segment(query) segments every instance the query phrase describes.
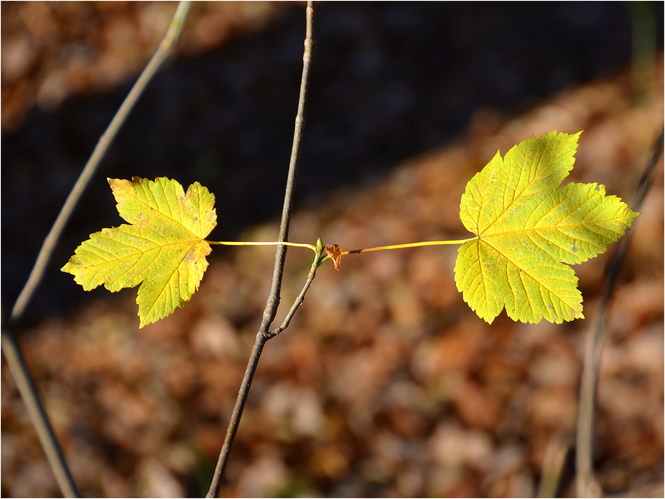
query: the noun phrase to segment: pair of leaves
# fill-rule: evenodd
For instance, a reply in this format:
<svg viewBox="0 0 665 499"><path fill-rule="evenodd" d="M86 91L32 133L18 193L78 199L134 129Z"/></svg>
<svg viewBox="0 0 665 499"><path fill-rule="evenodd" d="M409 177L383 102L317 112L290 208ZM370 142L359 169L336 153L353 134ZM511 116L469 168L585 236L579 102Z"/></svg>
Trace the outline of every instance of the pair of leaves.
<svg viewBox="0 0 665 499"><path fill-rule="evenodd" d="M572 268L564 264L579 264L604 252L607 245L619 239L631 225L637 214L615 196L606 196L604 185L573 183L559 186L572 169L580 133L571 135L554 131L540 138L531 138L510 149L502 160L499 151L485 168L469 181L461 200L460 217L465 227L478 237L463 244L459 249L455 269L456 284L464 299L479 316L491 324L504 307L509 317L516 321L535 323L545 319L556 324L582 317L582 296L577 286L578 280Z"/></svg>
<svg viewBox="0 0 665 499"><path fill-rule="evenodd" d="M78 247L69 261L61 270L75 275L75 281L88 291L102 285L113 292L140 284L136 301L139 308L140 328L170 314L178 307L183 305L197 289L208 264L206 257L211 251L210 245L204 240L216 225L215 198L207 189L196 182L189 187L186 194L179 182L162 177L152 181L135 177L131 180L108 179L121 217L132 225L125 224L95 233Z"/></svg>
<svg viewBox="0 0 665 499"><path fill-rule="evenodd" d="M513 320L534 323L544 319L558 323L582 317L582 298L573 269L565 264L579 264L605 251L607 245L620 238L638 215L616 196L606 196L602 185L573 183L559 187L572 169L580 133L571 135L554 131L538 139L532 138L514 147L502 159L499 151L485 168L469 181L461 200L460 217L465 227L476 236L461 245L455 267L455 282L464 299L481 318L491 324L504 308ZM216 225L213 195L198 183L191 184L186 193L178 182L164 178L153 181L133 177L133 181L109 179L120 215L130 224L97 232L77 248L75 254L61 270L75 275L75 281L88 291L102 284L111 291L140 284L137 299L141 327L168 315L190 298L198 286L208 264L205 258L212 249L204 239ZM325 248L338 269L342 250L335 244Z"/></svg>

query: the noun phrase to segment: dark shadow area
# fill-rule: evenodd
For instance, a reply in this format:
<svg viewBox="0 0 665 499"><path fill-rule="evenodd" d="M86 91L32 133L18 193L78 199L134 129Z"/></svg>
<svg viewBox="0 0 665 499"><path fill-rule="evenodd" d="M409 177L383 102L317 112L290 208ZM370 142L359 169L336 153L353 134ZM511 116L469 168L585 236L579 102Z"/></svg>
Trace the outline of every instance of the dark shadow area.
<svg viewBox="0 0 665 499"><path fill-rule="evenodd" d="M553 93L626 68L631 56L631 15L626 5L618 2L462 3L352 3L319 4L316 22L316 46L296 204L313 210L328 194L344 186L371 184L405 159L463 135L473 113L486 107L507 118L531 107ZM233 239L248 225L279 217L291 142L301 70L304 29L303 9L287 10L263 32L234 39L222 47L195 58L173 61L158 75L129 118L73 216L52 259L43 283L26 312L30 325L48 315L70 313L84 301L108 292L86 293L59 269L88 234L120 223L105 177L173 177L186 186L197 180L216 194L219 223L210 239ZM87 98L71 98L52 114L33 109L21 131L2 135L2 303L7 314L31 269L40 246L78 174L133 82L128 82L110 93ZM662 47L663 3L650 3L658 24L658 40ZM224 253L216 250L212 260Z"/></svg>

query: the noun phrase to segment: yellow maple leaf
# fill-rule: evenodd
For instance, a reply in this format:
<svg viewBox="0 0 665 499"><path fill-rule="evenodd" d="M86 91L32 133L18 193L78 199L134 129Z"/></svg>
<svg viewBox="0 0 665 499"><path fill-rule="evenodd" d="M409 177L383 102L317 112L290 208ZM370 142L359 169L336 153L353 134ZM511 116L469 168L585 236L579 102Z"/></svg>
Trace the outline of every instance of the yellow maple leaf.
<svg viewBox="0 0 665 499"><path fill-rule="evenodd" d="M121 217L129 223L94 233L76 249L75 253L61 270L73 274L76 282L88 291L102 285L113 292L140 284L136 301L139 307L140 328L168 315L188 300L197 289L208 264L206 257L211 251L210 245L204 240L216 225L215 199L213 194L196 182L189 187L186 193L177 181L161 177L153 181L133 176L133 180L108 179Z"/></svg>
<svg viewBox="0 0 665 499"><path fill-rule="evenodd" d="M582 298L573 269L565 264L579 264L605 251L607 245L619 239L630 226L638 213L634 212L616 196L606 196L604 185L572 183L559 187L573 167L579 133L571 135L554 131L539 138L531 138L510 149L503 159L499 153L477 174L469 181L461 200L460 217L465 227L477 237L461 244L455 267L456 284L464 299L481 318L491 323L505 307L508 316L516 321L535 323L543 319L558 323L582 317Z"/></svg>

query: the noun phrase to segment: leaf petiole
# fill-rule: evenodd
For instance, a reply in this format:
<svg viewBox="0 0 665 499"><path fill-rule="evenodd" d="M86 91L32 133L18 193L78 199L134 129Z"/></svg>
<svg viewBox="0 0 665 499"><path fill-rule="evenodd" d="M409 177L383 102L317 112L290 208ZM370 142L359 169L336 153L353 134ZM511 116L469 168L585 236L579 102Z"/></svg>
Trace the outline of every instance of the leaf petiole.
<svg viewBox="0 0 665 499"><path fill-rule="evenodd" d="M276 246L280 245L296 247L308 248L315 253L317 252L317 247L314 245L304 243L286 242L288 241L278 242L249 242L227 241L205 241L209 244L214 245L237 246Z"/></svg>
<svg viewBox="0 0 665 499"><path fill-rule="evenodd" d="M470 238L459 240L429 241L410 243L383 246L351 250L342 253L342 255L353 254L357 254L374 251L379 251L395 249L400 249L426 246L449 245L459 245L477 238L477 237Z"/></svg>
<svg viewBox="0 0 665 499"><path fill-rule="evenodd" d="M477 239L477 237L473 237L471 238L456 240L430 241L426 241L411 243L400 244L358 249L342 252L340 256L354 254L358 254L376 251L380 251L396 249L402 249L426 246L451 245L460 245L472 240ZM325 256L320 260L319 265L328 260L331 256Z"/></svg>

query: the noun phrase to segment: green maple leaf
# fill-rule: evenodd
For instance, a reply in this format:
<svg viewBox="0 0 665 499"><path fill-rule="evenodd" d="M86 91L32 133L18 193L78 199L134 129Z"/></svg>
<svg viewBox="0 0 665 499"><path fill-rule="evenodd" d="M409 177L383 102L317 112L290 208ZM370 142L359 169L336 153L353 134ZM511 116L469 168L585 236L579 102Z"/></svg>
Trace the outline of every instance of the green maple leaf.
<svg viewBox="0 0 665 499"><path fill-rule="evenodd" d="M214 207L214 195L196 181L185 192L177 181L161 177L153 181L135 177L131 180L108 179L121 217L132 225L125 224L95 233L78 247L69 261L61 270L73 274L76 282L88 291L102 285L113 292L140 284L136 301L139 307L140 328L167 316L189 299L196 290L208 265L206 257L211 251L210 245L204 239L216 225L216 213Z"/></svg>
<svg viewBox="0 0 665 499"><path fill-rule="evenodd" d="M572 268L564 264L579 264L605 251L607 245L619 239L630 226L637 215L616 196L606 196L604 185L571 183L561 187L561 183L573 168L579 133L571 135L554 131L538 139L533 137L510 149L502 160L499 151L486 167L470 180L461 199L460 218L467 229L477 236L459 247L455 268L456 284L464 299L479 316L490 324L505 307L508 316L516 321L535 323L544 319L558 323L584 317L582 311L582 296L576 285L578 281Z"/></svg>

